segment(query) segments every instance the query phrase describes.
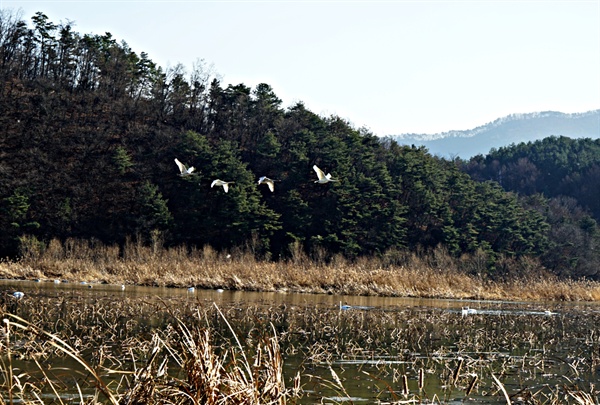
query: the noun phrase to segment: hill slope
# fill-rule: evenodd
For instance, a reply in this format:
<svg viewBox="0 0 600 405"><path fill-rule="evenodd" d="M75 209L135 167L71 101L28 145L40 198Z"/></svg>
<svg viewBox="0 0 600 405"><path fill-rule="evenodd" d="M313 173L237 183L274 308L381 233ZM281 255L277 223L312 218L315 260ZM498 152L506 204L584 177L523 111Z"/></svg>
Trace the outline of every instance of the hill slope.
<svg viewBox="0 0 600 405"><path fill-rule="evenodd" d="M424 146L434 155L449 157L457 156L463 159L467 159L478 154L486 154L492 149L516 143L533 141L554 135L563 135L573 138L582 138L587 137L595 139L600 137L600 110L587 111L589 112L569 114L551 111L522 114L512 114L481 126L468 130L451 131L435 134L406 134L391 136L401 144Z"/></svg>
<svg viewBox="0 0 600 405"><path fill-rule="evenodd" d="M80 244L85 255L89 246L110 245L113 257L129 255L125 248L132 239L141 245L179 247L184 251L201 252L204 247L220 252L247 250L262 261L312 256L321 263L376 257L387 263L404 265L401 254L431 255L435 268L448 268L433 252L439 248L466 272L497 277L512 271L524 276L532 262L559 275L595 277L600 266L600 231L595 220L573 210L576 204L553 206L543 195L524 202L518 194L506 192L497 182L473 180L457 163L432 156L422 148L408 147L355 128L339 117L320 117L299 103L286 109L266 82L251 88L241 84L224 87L210 71L199 65L188 76L176 67L164 71L143 54L137 55L124 43L118 44L110 34L81 36L68 25L51 24L42 13L36 14L36 28L28 30L25 22L4 17L0 9L0 25L8 34L0 37L0 257L31 256L57 243ZM341 181L328 184L315 184L315 165ZM175 159L197 168L192 176L181 177ZM256 182L262 175L278 180L274 192ZM217 179L235 182L227 193L210 185ZM328 277L323 286L345 283Z"/></svg>

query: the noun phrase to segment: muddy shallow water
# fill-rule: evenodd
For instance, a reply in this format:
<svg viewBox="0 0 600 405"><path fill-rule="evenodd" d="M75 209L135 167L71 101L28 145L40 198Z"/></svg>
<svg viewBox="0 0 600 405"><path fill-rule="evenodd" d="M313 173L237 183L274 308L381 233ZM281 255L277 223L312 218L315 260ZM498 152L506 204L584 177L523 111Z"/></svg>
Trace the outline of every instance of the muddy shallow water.
<svg viewBox="0 0 600 405"><path fill-rule="evenodd" d="M6 309L52 332L68 329L74 342L93 357L97 346L105 345L108 350L124 342L118 352L135 352L135 341L172 325L174 316L194 322L209 322L225 338L229 333L224 323L208 314L198 321L196 314L218 306L243 341L252 342L258 330L268 330L271 323L277 332L282 351L287 386L299 371L304 393L298 404L347 402L364 403L412 401L418 403L506 403L505 394L513 401L525 403L534 399L541 403L547 398L563 398L562 403L577 403L573 396L583 392L590 395L598 402L598 394L591 385L600 380L600 305L593 303L547 303L445 300L196 290L108 285L2 280L0 286ZM67 358L46 358L45 362L63 379L80 368ZM14 362L15 371L36 373L37 365L25 358ZM124 356L110 365L128 370L137 365L127 363ZM25 292L20 301L11 297L15 291ZM64 400L74 395L65 384Z"/></svg>

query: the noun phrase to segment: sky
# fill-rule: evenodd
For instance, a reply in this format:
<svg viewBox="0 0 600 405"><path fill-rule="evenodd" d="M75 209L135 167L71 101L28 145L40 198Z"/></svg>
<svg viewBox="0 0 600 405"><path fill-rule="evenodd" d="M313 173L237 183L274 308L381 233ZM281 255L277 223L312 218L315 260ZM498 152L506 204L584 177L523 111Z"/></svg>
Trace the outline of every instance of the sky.
<svg viewBox="0 0 600 405"><path fill-rule="evenodd" d="M253 88L260 83L270 84L285 109L301 101L310 110L322 116L336 115L348 121L356 128L364 128L379 136L413 133L433 133L474 128L510 114L549 111L573 113L600 109L600 0L585 1L497 0L460 1L450 0L428 1L342 1L278 0L274 1L128 0L0 0L0 8L22 13L22 18L28 20L40 10L54 23L71 22L79 34L103 34L109 31L118 42L125 41L137 55L145 51L151 60L165 69L181 64L190 72L194 66L204 65L220 77L223 86L240 83Z"/></svg>

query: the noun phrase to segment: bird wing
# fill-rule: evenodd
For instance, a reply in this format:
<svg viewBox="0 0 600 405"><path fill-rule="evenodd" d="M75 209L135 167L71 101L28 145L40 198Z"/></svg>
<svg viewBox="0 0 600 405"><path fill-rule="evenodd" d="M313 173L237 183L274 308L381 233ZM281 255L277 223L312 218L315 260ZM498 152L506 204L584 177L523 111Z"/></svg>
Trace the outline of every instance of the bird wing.
<svg viewBox="0 0 600 405"><path fill-rule="evenodd" d="M326 177L323 171L315 165L314 164L313 168L317 175L319 179L320 180L325 179L323 178L327 178Z"/></svg>
<svg viewBox="0 0 600 405"><path fill-rule="evenodd" d="M228 183L224 182L226 183L223 183L223 188L226 194L228 191Z"/></svg>
<svg viewBox="0 0 600 405"><path fill-rule="evenodd" d="M214 180L211 184L211 188L215 186L213 185L215 185L220 181L218 180Z"/></svg>
<svg viewBox="0 0 600 405"><path fill-rule="evenodd" d="M268 186L271 192L274 192L274 180L271 179L265 176L263 176L259 179L258 183L259 185L263 183L266 183Z"/></svg>
<svg viewBox="0 0 600 405"><path fill-rule="evenodd" d="M175 162L177 165L181 173L183 173L187 171L187 170L184 164L183 164L176 158L175 157Z"/></svg>

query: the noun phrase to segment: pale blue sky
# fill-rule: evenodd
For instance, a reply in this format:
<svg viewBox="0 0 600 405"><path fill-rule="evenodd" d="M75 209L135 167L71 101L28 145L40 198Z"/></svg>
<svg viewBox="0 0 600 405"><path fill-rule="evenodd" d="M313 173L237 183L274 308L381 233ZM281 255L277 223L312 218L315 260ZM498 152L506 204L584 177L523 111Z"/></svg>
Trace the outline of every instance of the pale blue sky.
<svg viewBox="0 0 600 405"><path fill-rule="evenodd" d="M110 32L118 41L125 40L136 53L147 52L152 60L164 68L180 63L189 69L201 58L221 76L223 85L243 83L252 87L261 82L270 83L286 108L300 100L313 112L323 115L337 114L357 127L367 127L377 135L408 133L429 133L473 128L509 114L553 110L569 113L600 109L600 0L588 1L314 1L168 1L94 0L56 1L0 0L2 9L21 10L26 20L41 10L55 23L73 21L77 32L100 34Z"/></svg>

